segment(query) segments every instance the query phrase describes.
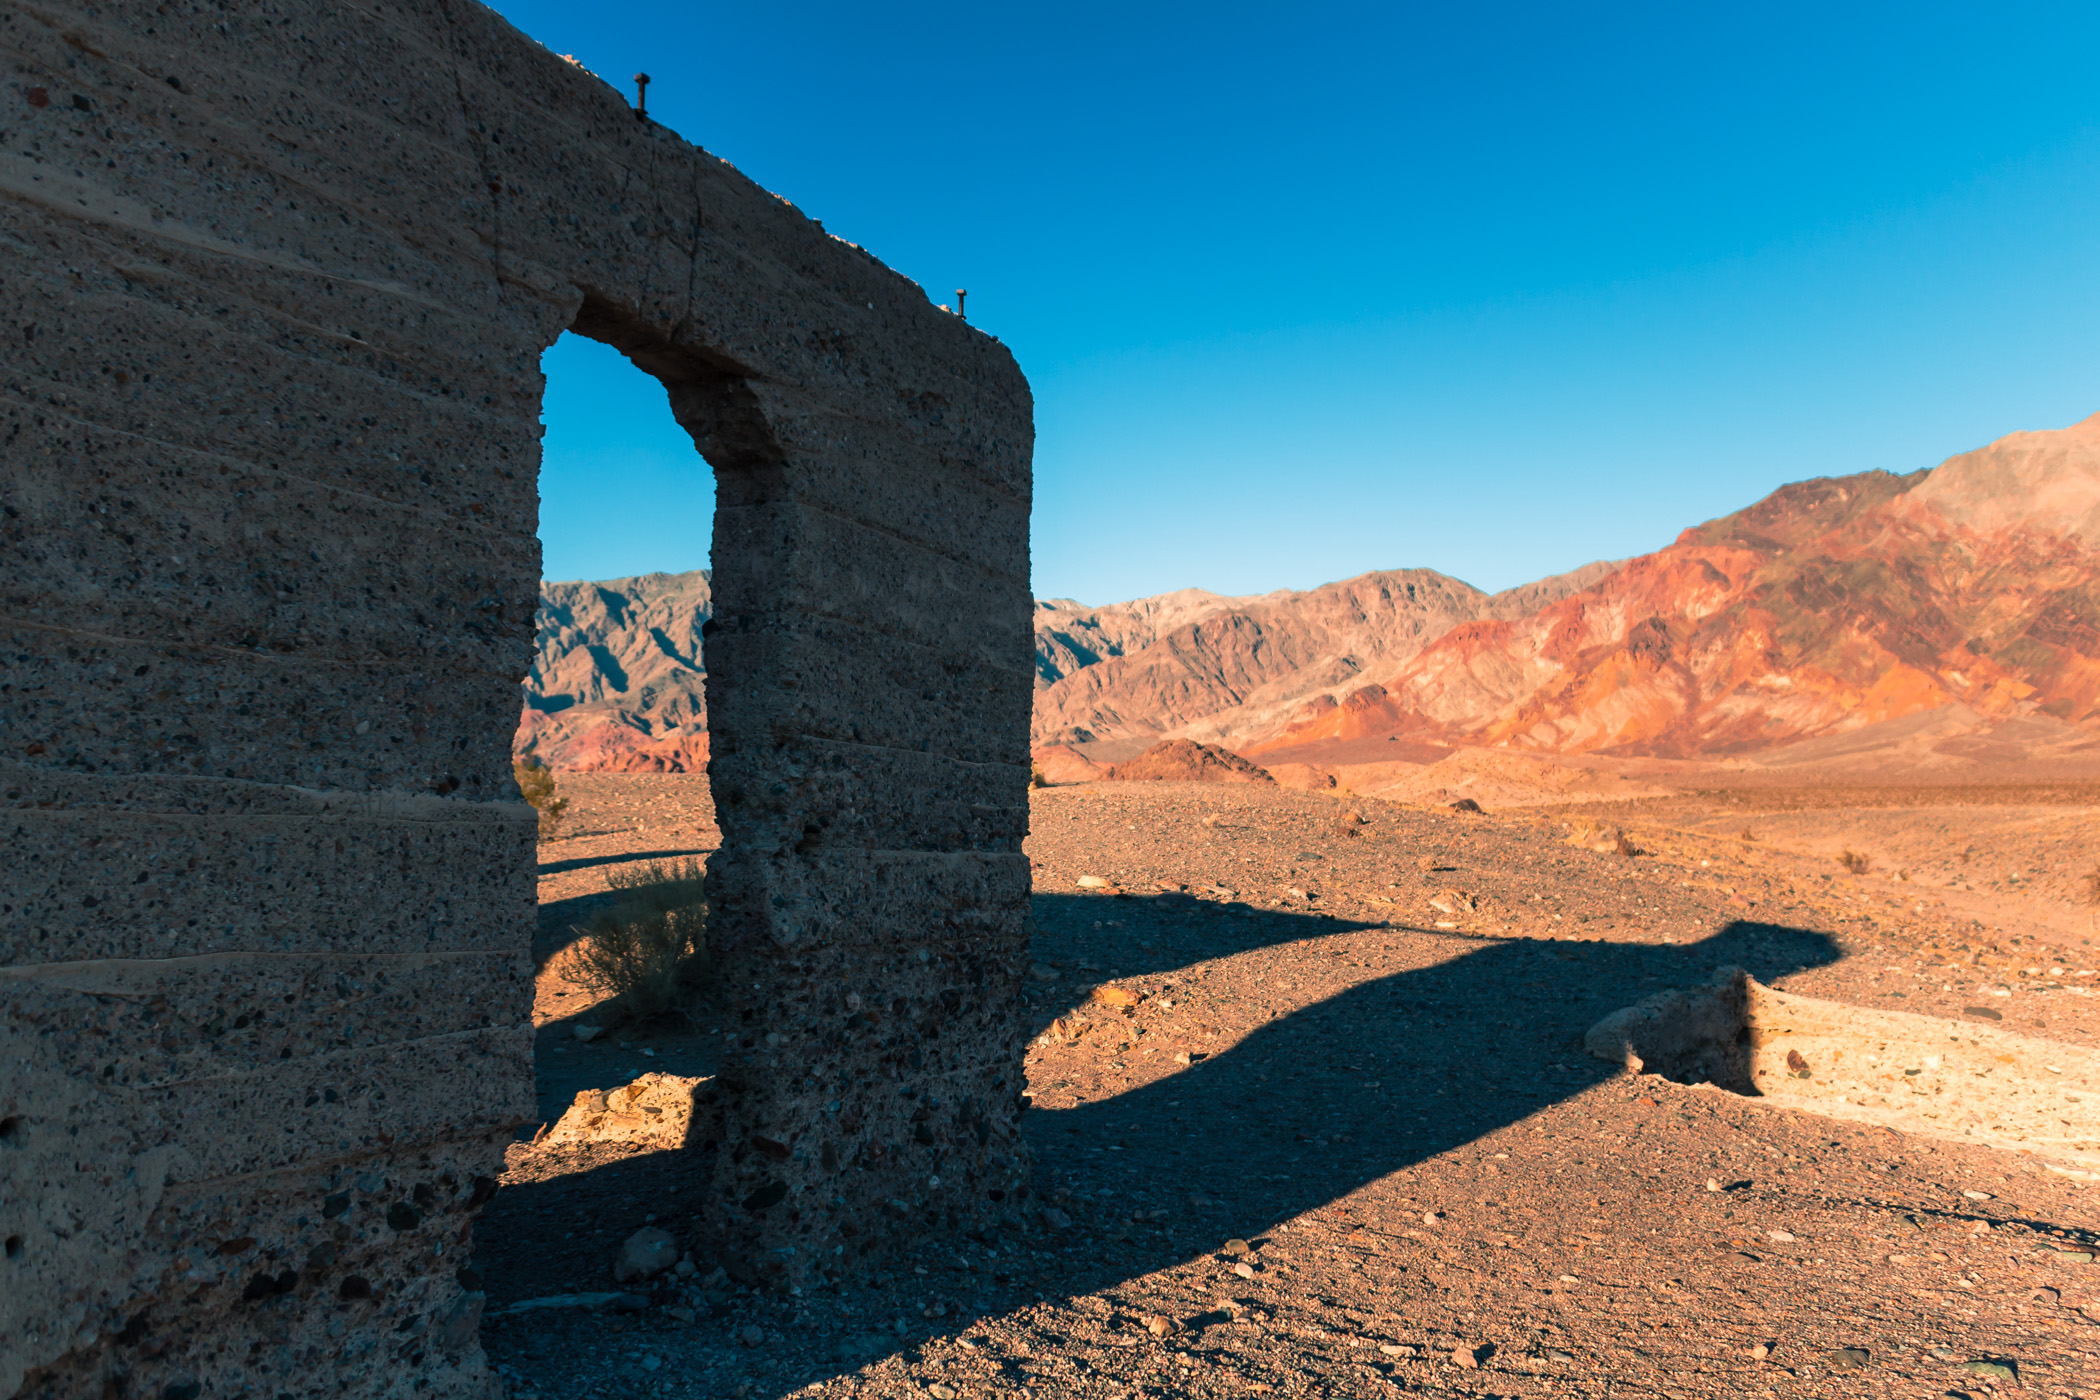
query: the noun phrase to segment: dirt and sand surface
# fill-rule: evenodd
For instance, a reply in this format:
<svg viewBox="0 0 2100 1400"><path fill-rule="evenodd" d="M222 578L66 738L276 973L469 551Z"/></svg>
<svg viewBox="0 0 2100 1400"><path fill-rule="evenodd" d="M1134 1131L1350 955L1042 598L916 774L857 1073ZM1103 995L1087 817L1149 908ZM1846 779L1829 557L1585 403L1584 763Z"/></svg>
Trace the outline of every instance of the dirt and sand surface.
<svg viewBox="0 0 2100 1400"><path fill-rule="evenodd" d="M687 1271L622 1286L610 1273L620 1243L651 1223L681 1233L706 1176L683 1151L519 1147L476 1236L489 1302L483 1337L513 1396L1060 1395L2100 1396L2100 1212L2095 1180L2040 1153L2002 1151L1773 1107L1769 1101L1629 1072L1583 1054L1584 1030L1614 1010L1737 964L1774 987L1879 1010L1898 1009L2080 1046L2100 1045L2095 938L2084 878L2100 855L2100 793L2072 783L1949 788L1770 786L1464 813L1328 790L1143 781L1054 787L1033 794L1036 938L1028 994L1035 1192L1008 1232L929 1247L795 1298L745 1293L700 1254ZM570 834L542 846L541 1115L650 1071L705 1075L715 1059L707 1011L578 1041L574 1029L610 1020L560 974L559 943L604 896L606 873L636 861L703 855L715 844L704 776L565 774ZM597 1293L600 1307L518 1305Z"/></svg>

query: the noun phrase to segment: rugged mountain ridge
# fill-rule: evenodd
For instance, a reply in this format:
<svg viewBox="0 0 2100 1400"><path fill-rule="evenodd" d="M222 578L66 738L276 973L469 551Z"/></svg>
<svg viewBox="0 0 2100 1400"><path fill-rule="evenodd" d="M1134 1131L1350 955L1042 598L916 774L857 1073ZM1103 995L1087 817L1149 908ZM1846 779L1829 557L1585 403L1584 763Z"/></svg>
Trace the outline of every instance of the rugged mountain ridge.
<svg viewBox="0 0 2100 1400"><path fill-rule="evenodd" d="M1877 472L1790 484L1744 510L1687 531L1670 547L1628 562L1592 585L1519 618L1481 619L1456 626L1386 674L1339 695L1316 696L1270 732L1245 738L1239 750L1267 761L1366 761L1381 742L1680 757L1734 754L1843 733L1953 705L2002 720L2031 714L2082 726L2100 717L2100 414L2064 430L2014 434L1927 471L1898 476Z"/></svg>
<svg viewBox="0 0 2100 1400"><path fill-rule="evenodd" d="M517 751L533 753L558 770L697 772L706 767L707 743L701 630L712 613L711 576L705 569L676 574L653 573L613 581L542 582L534 663L525 681Z"/></svg>
<svg viewBox="0 0 2100 1400"><path fill-rule="evenodd" d="M1082 612L1067 603L1038 607L1037 618L1038 678L1033 738L1037 746L1087 744L1134 753L1161 736L1230 744L1273 729L1310 696L1337 692L1405 661L1456 625L1479 619L1521 615L1590 584L1617 566L1601 563L1493 595L1429 569L1377 571L1309 590L1230 598L1192 591ZM1095 617L1105 619L1100 633L1113 639L1088 666L1061 670L1076 648L1067 640Z"/></svg>
<svg viewBox="0 0 2100 1400"><path fill-rule="evenodd" d="M1935 711L1956 717L1962 734L2005 723L2074 747L2100 718L2100 414L2064 430L2016 433L1907 476L1876 472L1792 483L1738 512L1687 530L1667 549L1490 594L1428 569L1383 570L1309 590L1233 598L1192 589L1097 608L1058 598L1036 604L1034 746L1052 780L1080 780L1165 738L1216 744L1275 766L1420 761L1471 748L1698 759L1821 744ZM543 586L539 650L526 685L519 741L559 767L697 772L707 761L700 629L712 612L709 576L701 572Z"/></svg>

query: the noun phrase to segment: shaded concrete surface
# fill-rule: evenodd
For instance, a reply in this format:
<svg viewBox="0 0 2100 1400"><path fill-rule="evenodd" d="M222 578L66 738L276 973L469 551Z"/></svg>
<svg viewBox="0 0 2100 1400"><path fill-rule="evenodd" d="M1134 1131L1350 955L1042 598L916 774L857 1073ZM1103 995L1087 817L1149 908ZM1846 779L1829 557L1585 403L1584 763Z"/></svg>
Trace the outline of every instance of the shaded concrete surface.
<svg viewBox="0 0 2100 1400"><path fill-rule="evenodd" d="M477 1290L458 1265L514 1128L533 1119L534 826L509 770L538 597L539 356L566 330L611 344L655 378L717 478L706 702L722 844L707 874L725 1015L739 1034L723 1052L717 1238L743 1274L789 1288L849 1239L858 1253L974 1225L1028 1173L1013 1121L1024 1034L1006 1014L1025 954L1031 396L1010 353L870 256L631 107L618 91L469 0L216 7L59 4L0 8L8 109L0 188L7 349L0 351L0 561L6 834L0 897L0 1394L486 1396ZM916 1126L875 1111L904 1076L938 1082L957 1110L926 1129L951 1147L953 1192L929 1219L888 1209L925 1191L892 1150ZM829 989L888 1007L880 1032L846 1037ZM845 1190L821 1162L842 1151L860 1165ZM794 1144L784 1161L750 1150L758 1137Z"/></svg>

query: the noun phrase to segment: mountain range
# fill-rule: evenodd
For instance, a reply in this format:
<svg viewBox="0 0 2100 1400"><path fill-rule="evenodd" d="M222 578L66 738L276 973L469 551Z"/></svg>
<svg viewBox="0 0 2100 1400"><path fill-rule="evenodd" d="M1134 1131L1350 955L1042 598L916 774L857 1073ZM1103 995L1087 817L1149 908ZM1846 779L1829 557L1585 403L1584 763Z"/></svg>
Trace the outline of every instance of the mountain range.
<svg viewBox="0 0 2100 1400"><path fill-rule="evenodd" d="M1087 777L1164 739L1194 739L1266 765L1426 764L1460 751L1710 760L1836 743L1861 733L1967 735L2017 721L2025 744L2082 751L2100 714L2100 414L2064 430L2016 433L1909 475L1872 472L1791 483L1740 512L1685 530L1671 546L1627 561L1603 562L1493 595L1426 568L1379 571L1309 590L1231 598L1192 589L1102 607L1049 598L1035 608L1036 761L1053 780ZM706 762L699 629L710 607L707 576L704 572L543 586L540 651L527 686L520 738L557 766L694 771Z"/></svg>
<svg viewBox="0 0 2100 1400"><path fill-rule="evenodd" d="M710 573L698 570L675 574L655 573L601 582L542 582L534 663L524 683L522 715L515 746L557 769L636 772L704 772L708 753L701 629L712 613Z"/></svg>

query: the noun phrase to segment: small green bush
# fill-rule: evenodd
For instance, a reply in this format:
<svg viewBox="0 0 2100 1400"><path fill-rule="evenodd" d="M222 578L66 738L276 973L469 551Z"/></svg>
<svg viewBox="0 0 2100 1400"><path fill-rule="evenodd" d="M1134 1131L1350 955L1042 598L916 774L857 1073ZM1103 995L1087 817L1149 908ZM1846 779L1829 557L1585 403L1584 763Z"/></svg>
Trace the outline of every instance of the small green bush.
<svg viewBox="0 0 2100 1400"><path fill-rule="evenodd" d="M569 806L569 799L558 797L553 771L535 755L528 754L514 762L514 778L524 799L537 812L539 839L551 839L557 832Z"/></svg>
<svg viewBox="0 0 2100 1400"><path fill-rule="evenodd" d="M706 929L708 910L704 901L703 870L698 860L689 858L681 864L649 863L640 867L610 872L607 885L625 896L614 906L576 928L579 939L567 951L561 972L568 980L615 1000L617 1012L635 1021L647 1021L673 1008L685 990L703 980L706 969Z"/></svg>

